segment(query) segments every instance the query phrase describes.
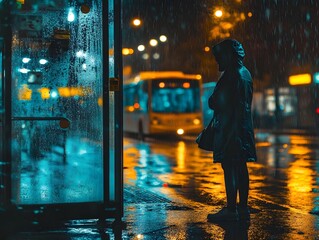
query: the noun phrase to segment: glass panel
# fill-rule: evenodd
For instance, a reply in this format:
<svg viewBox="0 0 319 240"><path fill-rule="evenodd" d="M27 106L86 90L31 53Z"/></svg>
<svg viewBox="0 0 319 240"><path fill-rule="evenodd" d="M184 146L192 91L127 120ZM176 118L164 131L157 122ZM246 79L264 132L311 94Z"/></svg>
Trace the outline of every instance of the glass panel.
<svg viewBox="0 0 319 240"><path fill-rule="evenodd" d="M109 134L110 132L109 139L109 149L110 153L109 160L109 200L111 201L115 201L115 174L114 176L115 170L115 153L114 155L115 145L115 109L114 105L115 103L115 99L114 92L109 92ZM114 35L115 37L114 28L114 0L108 0L109 14L109 50L109 78L115 77L114 68Z"/></svg>
<svg viewBox="0 0 319 240"><path fill-rule="evenodd" d="M73 1L44 1L25 1L14 17L12 56L12 113L14 120L12 127L13 148L12 177L13 190L12 195L13 201L17 204L39 204L85 202L98 202L103 201L102 142L102 110L99 105L98 97L102 95L102 27L101 0L79 2ZM58 121L58 117L63 117L71 121L68 127L68 121Z"/></svg>
<svg viewBox="0 0 319 240"><path fill-rule="evenodd" d="M0 163L3 163L4 159L3 152L4 134L3 129L3 115L4 111L3 100L3 41L4 40L0 39ZM1 171L0 184L3 186L5 186L4 174L4 170L1 166L0 173ZM0 204L2 204L5 202L4 197L1 197L0 200ZM4 195L3 192L4 191L1 191L1 195ZM0 7L1 9L1 4Z"/></svg>
<svg viewBox="0 0 319 240"><path fill-rule="evenodd" d="M3 78L3 41L4 40L0 39L0 114L2 113L3 105L3 82L2 84Z"/></svg>

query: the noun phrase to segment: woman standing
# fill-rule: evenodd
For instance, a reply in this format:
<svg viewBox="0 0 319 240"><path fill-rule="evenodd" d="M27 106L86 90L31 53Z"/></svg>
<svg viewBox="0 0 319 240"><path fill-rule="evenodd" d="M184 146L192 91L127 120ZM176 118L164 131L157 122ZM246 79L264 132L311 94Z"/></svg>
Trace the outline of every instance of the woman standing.
<svg viewBox="0 0 319 240"><path fill-rule="evenodd" d="M212 47L212 49L215 59L219 65L219 69L222 73L213 93L210 97L208 103L210 108L214 110L214 117L213 121L215 130L214 135L214 139L213 158L215 163L221 163L224 173L224 177L227 201L227 206L218 211L220 212L208 214L208 221L236 221L240 219L250 220L250 214L248 206L249 178L247 166L247 162L253 162L257 160L256 153L251 108L252 97L253 93L253 86L251 74L243 64L243 60L245 53L241 43L233 39L227 39ZM239 195L239 202L237 205L237 195Z"/></svg>

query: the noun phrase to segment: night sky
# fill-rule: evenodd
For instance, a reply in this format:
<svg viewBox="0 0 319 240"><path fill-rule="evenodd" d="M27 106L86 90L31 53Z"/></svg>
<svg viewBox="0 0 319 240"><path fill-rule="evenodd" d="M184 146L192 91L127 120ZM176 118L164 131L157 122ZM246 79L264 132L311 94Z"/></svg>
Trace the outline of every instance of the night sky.
<svg viewBox="0 0 319 240"><path fill-rule="evenodd" d="M160 69L177 69L192 72L201 72L204 76L204 81L216 77L216 66L210 52L204 52L204 48L218 42L227 37L235 38L242 42L246 51L245 63L251 71L255 78L262 79L265 75L273 74L274 81L279 81L284 76L288 76L293 69L309 65L313 68L318 68L318 32L318 23L319 19L318 2L309 0L297 1L265 1L243 1L237 0L219 1L161 0L148 1L144 0L124 0L123 5L123 46L133 47L137 44L160 34L168 35L169 59L162 59ZM138 17L143 20L143 25L139 29L131 27L130 22L133 17ZM226 14L220 19L213 18L215 9L223 9ZM233 26L229 29L223 29L229 22ZM213 34L213 29L218 30L217 34Z"/></svg>

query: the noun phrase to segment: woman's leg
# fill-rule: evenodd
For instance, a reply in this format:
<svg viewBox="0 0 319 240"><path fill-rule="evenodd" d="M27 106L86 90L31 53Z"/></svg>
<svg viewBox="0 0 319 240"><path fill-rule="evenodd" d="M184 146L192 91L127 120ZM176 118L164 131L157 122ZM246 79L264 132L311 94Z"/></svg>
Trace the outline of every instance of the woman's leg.
<svg viewBox="0 0 319 240"><path fill-rule="evenodd" d="M209 221L238 221L239 217L238 212L236 208L237 190L236 177L236 169L234 165L232 164L222 164L222 167L224 171L224 177L226 193L227 201L227 207L222 208L219 212L215 213L208 214L207 218L208 218Z"/></svg>
<svg viewBox="0 0 319 240"><path fill-rule="evenodd" d="M239 205L242 207L247 207L248 202L249 186L249 175L246 162L240 162L238 165L238 171L237 169L238 175L238 181L239 199Z"/></svg>
<svg viewBox="0 0 319 240"><path fill-rule="evenodd" d="M231 163L224 163L223 162L222 167L224 171L224 178L226 191L227 203L227 208L229 208L231 210L236 210L237 190L236 171L236 167Z"/></svg>

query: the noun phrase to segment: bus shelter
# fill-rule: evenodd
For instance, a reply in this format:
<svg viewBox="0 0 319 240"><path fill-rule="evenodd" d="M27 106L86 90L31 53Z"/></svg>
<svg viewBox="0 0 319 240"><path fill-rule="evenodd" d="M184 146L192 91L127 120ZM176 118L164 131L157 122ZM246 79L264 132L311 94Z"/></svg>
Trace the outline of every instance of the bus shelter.
<svg viewBox="0 0 319 240"><path fill-rule="evenodd" d="M55 220L93 218L100 219L113 218L120 221L123 214L122 107L121 93L122 87L118 79L121 79L120 18L120 1L116 0L61 0L57 1L29 0L0 0L0 115L1 156L0 161L0 203L3 214L25 217L32 220Z"/></svg>

